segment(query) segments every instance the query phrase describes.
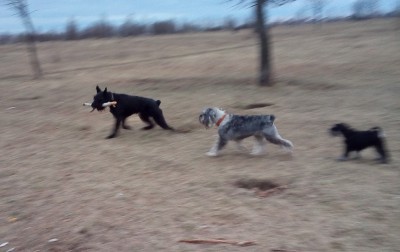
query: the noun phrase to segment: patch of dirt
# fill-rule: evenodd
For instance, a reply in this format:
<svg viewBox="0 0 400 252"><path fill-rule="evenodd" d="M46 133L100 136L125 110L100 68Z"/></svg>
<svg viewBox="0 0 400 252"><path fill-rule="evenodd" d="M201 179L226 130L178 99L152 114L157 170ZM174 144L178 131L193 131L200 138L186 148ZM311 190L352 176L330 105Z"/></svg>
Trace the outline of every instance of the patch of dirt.
<svg viewBox="0 0 400 252"><path fill-rule="evenodd" d="M258 108L269 107L267 106L272 106L275 104L271 103L252 103L254 104L250 104L237 107L240 108L247 110Z"/></svg>
<svg viewBox="0 0 400 252"><path fill-rule="evenodd" d="M241 179L234 182L234 185L239 188L250 189L256 189L264 191L279 187L280 185L277 183L267 179Z"/></svg>

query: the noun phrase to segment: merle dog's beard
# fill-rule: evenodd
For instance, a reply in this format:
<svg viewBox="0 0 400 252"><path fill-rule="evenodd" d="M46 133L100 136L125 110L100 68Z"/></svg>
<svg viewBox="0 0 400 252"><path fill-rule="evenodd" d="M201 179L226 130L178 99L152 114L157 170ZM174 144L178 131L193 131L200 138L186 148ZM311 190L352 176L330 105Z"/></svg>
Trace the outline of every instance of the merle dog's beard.
<svg viewBox="0 0 400 252"><path fill-rule="evenodd" d="M204 113L202 113L199 117L199 122L204 125L206 129L213 127L214 123L215 124L212 116L208 114Z"/></svg>
<svg viewBox="0 0 400 252"><path fill-rule="evenodd" d="M217 115L213 108L208 108L204 110L203 110L199 117L199 119L200 123L204 125L206 129L208 129L212 127L216 124L216 117Z"/></svg>

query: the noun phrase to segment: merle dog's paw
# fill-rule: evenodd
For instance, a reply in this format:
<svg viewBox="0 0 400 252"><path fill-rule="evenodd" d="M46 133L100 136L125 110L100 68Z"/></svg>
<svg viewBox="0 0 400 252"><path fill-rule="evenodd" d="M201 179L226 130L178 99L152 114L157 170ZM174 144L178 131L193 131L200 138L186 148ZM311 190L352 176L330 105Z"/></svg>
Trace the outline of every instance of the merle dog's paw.
<svg viewBox="0 0 400 252"><path fill-rule="evenodd" d="M218 153L216 152L210 151L206 153L207 156L212 157L217 157L218 155Z"/></svg>

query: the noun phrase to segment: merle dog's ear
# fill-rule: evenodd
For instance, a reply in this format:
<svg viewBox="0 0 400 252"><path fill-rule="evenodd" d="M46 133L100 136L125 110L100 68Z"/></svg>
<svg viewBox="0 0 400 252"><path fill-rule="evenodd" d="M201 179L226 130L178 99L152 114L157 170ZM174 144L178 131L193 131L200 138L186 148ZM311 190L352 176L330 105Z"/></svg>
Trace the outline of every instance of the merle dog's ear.
<svg viewBox="0 0 400 252"><path fill-rule="evenodd" d="M101 90L97 84L96 89L97 93L101 92Z"/></svg>

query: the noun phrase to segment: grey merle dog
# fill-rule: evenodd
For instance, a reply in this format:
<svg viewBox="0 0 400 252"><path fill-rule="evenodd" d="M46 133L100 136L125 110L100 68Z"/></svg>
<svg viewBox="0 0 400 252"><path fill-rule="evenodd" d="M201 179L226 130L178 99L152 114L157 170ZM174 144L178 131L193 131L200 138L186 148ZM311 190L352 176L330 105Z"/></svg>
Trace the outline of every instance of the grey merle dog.
<svg viewBox="0 0 400 252"><path fill-rule="evenodd" d="M378 161L382 163L388 163L388 155L385 146L385 136L382 129L379 127L373 127L368 130L364 131L359 131L352 128L348 125L344 123L340 123L333 125L330 129L330 133L334 136L338 136L343 135L344 139L345 147L343 155L337 160L344 161L348 159L351 152L357 152L357 158L359 158L360 154L359 152L369 147L374 147L379 155Z"/></svg>
<svg viewBox="0 0 400 252"><path fill-rule="evenodd" d="M155 124L151 121L151 117L161 128L168 130L173 130L166 122L162 111L159 107L161 102L160 100L156 100L149 98L109 92L106 87L103 92L97 85L96 87L97 94L94 97L94 99L91 105L92 108L101 111L105 109L104 104L111 102L116 102L115 105L110 106L110 111L115 119L115 125L111 134L106 138L112 138L116 136L121 125L125 129L131 129L131 127L126 124L126 118L132 115L137 113L142 121L148 124L147 126L142 129L148 130L153 128Z"/></svg>
<svg viewBox="0 0 400 252"><path fill-rule="evenodd" d="M224 110L214 107L204 109L199 117L199 122L207 128L211 128L215 125L219 127L218 132L219 136L216 143L207 154L209 156L217 156L219 151L230 141L235 141L240 149L246 149L241 146L241 141L246 138L252 136L255 138L256 142L252 151L251 154L256 155L264 154L265 139L274 144L279 145L289 150L293 149L293 144L288 140L284 139L280 136L276 127L274 124L275 116L273 115L241 115L227 114Z"/></svg>

